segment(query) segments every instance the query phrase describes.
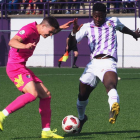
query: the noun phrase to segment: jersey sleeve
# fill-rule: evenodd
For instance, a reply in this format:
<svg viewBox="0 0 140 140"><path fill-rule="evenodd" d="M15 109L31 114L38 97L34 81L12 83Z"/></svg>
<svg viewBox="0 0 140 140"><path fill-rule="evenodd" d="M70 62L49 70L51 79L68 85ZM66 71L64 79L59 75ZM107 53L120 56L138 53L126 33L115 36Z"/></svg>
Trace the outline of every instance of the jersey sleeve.
<svg viewBox="0 0 140 140"><path fill-rule="evenodd" d="M124 27L125 25L121 23L119 19L117 17L116 20L116 28L115 26L116 30L120 30L121 31Z"/></svg>
<svg viewBox="0 0 140 140"><path fill-rule="evenodd" d="M29 29L24 27L20 29L16 35L22 38L23 42L24 41L29 37L31 36L31 33Z"/></svg>
<svg viewBox="0 0 140 140"><path fill-rule="evenodd" d="M80 29L76 34L76 38L77 42L80 42L81 41L83 37L87 36L87 27L88 29L87 24L83 24L83 25Z"/></svg>

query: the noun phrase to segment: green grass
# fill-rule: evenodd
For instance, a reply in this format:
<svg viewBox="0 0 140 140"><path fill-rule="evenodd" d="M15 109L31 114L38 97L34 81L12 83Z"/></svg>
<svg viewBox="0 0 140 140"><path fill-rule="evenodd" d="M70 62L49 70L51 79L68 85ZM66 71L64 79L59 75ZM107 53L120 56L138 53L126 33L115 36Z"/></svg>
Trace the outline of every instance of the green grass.
<svg viewBox="0 0 140 140"><path fill-rule="evenodd" d="M79 135L66 134L61 127L61 122L63 118L67 115L73 115L77 116L77 110L76 105L77 97L78 93L79 79L84 69L82 68L77 69L67 68L31 68L38 77L43 81L45 86L51 91L52 97L51 104L52 114L51 129L57 128L57 133L63 136L68 140L83 140L87 139L100 140L140 140L140 85L140 69L118 69L118 75L122 78L118 83L118 91L120 98L120 105L121 109L116 123L112 125L108 123L109 113L108 97L102 83L100 82L96 89L92 93L89 99L89 103L86 110L86 113L89 119L84 126L81 134ZM0 133L0 140L39 140L40 135L41 131L41 122L39 113L38 109L39 99L27 105L23 108L12 114L7 117L4 123L4 131ZM16 88L6 75L5 68L0 68L0 110L2 110L11 102L18 96L21 94Z"/></svg>

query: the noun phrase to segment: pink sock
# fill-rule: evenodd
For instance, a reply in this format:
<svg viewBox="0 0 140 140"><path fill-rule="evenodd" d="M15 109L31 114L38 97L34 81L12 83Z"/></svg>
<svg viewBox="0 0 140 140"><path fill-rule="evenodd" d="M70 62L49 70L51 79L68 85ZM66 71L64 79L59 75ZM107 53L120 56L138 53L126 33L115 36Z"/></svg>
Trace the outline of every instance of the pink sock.
<svg viewBox="0 0 140 140"><path fill-rule="evenodd" d="M24 93L26 94L23 94L18 97L10 104L5 108L8 112L9 114L14 112L19 109L23 107L27 104L35 100L36 99L33 95L29 93Z"/></svg>
<svg viewBox="0 0 140 140"><path fill-rule="evenodd" d="M51 97L46 97L48 98L40 99L39 108L39 112L41 116L42 125L42 129L45 128L50 128L51 116L51 111L50 107Z"/></svg>

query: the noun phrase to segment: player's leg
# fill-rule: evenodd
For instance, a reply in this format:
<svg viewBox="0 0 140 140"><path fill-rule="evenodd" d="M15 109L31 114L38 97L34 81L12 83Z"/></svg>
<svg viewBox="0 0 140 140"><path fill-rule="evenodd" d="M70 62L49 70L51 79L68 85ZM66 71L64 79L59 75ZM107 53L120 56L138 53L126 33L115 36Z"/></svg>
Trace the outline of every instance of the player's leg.
<svg viewBox="0 0 140 140"><path fill-rule="evenodd" d="M74 57L73 64L73 68L78 68L78 66L76 66L76 62L78 57L78 51L74 51Z"/></svg>
<svg viewBox="0 0 140 140"><path fill-rule="evenodd" d="M78 114L81 126L80 124L80 128L78 132L79 133L81 132L83 125L87 120L87 116L85 114L86 107L88 103L88 99L90 94L97 85L99 81L99 80L94 74L93 70L94 66L93 68L93 64L91 61L86 67L81 77L80 78L79 92L77 102L77 106Z"/></svg>
<svg viewBox="0 0 140 140"><path fill-rule="evenodd" d="M90 94L94 88L88 85L81 82L80 81L79 88L79 92L77 102L77 106L78 114L80 122L80 127L78 131L78 132L75 133L80 133L84 124L88 119L86 115L85 114L86 107L88 103L88 99Z"/></svg>
<svg viewBox="0 0 140 140"><path fill-rule="evenodd" d="M35 89L35 84L32 80L31 82L27 83L24 88L23 91L25 94L23 94L18 97L12 102L1 112L0 113L0 129L3 130L2 124L5 118L10 114L18 110L23 107L27 104L35 100L38 95L37 94L36 87Z"/></svg>
<svg viewBox="0 0 140 140"><path fill-rule="evenodd" d="M108 102L110 107L109 122L112 124L114 124L116 120L119 113L120 108L119 105L119 96L116 89L117 85L118 77L116 72L113 71L109 71L105 73L103 80L104 85L108 94Z"/></svg>
<svg viewBox="0 0 140 140"><path fill-rule="evenodd" d="M33 78L31 74L33 74L29 71L25 71L25 73L23 74L17 75L18 78L13 78L15 79L14 82L14 83L20 91L24 93L25 94L23 94L18 97L10 104L5 108L7 110L8 114L10 114L23 107L27 104L35 100L38 96L38 92L36 88L36 84L33 80ZM20 81L20 85L19 83ZM21 84L22 83L24 84Z"/></svg>
<svg viewBox="0 0 140 140"><path fill-rule="evenodd" d="M110 58L105 58L107 59L94 59L94 64L95 72L96 74L104 85L108 94L108 100L110 107L110 113L109 122L111 123L115 123L117 116L119 112L119 96L116 89L118 80L117 72L116 67L117 67L116 65L116 61L114 59Z"/></svg>
<svg viewBox="0 0 140 140"><path fill-rule="evenodd" d="M19 64L7 64L6 70L7 74L11 80L15 85L21 92L24 92L24 94L23 94L18 97L5 108L0 114L0 121L1 129L0 127L1 131L3 129L2 126L3 121L5 118L7 116L12 113L23 107L27 104L35 100L38 96L38 94L35 86L36 86L32 75L34 75L32 71L28 69L23 65ZM43 82L40 80L38 80L38 82ZM1 116L5 116L3 117L1 117Z"/></svg>
<svg viewBox="0 0 140 140"><path fill-rule="evenodd" d="M37 97L38 96L37 93L35 86L35 84L32 80L31 82L27 83L23 90L24 94L23 94L19 96L10 104L5 108L8 112L10 114L23 107L27 104L35 100Z"/></svg>
<svg viewBox="0 0 140 140"><path fill-rule="evenodd" d="M85 84L80 81L79 87L79 91L77 103L78 115L80 120L83 120L84 118L85 113L85 109L88 103L88 99L90 94L94 88L89 85Z"/></svg>
<svg viewBox="0 0 140 140"><path fill-rule="evenodd" d="M63 138L63 137L56 134L52 131L51 131L50 127L51 119L51 109L50 105L51 103L51 94L49 90L45 87L43 83L36 83L36 85L39 95L40 100L39 105L39 112L41 116L42 127L42 131L41 136L43 138Z"/></svg>

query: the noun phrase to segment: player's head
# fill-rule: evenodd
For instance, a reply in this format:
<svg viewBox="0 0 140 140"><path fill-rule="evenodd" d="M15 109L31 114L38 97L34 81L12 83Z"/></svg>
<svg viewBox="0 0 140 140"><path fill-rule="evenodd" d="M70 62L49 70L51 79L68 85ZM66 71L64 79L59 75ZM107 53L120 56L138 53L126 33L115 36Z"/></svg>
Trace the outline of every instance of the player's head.
<svg viewBox="0 0 140 140"><path fill-rule="evenodd" d="M49 37L47 36L52 36L54 32L55 34L56 30L60 29L59 28L59 24L57 20L53 17L49 16L50 17L45 17L41 23L39 25L39 34L43 36L45 38Z"/></svg>
<svg viewBox="0 0 140 140"><path fill-rule="evenodd" d="M99 27L105 22L106 16L106 6L104 4L100 3L97 3L93 5L93 18L95 25Z"/></svg>

